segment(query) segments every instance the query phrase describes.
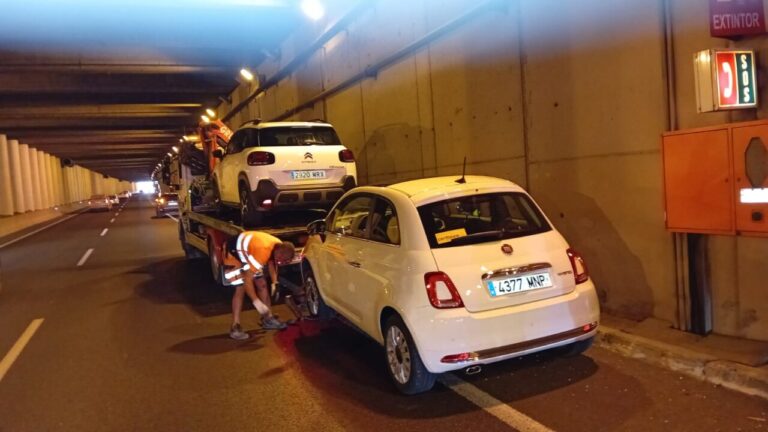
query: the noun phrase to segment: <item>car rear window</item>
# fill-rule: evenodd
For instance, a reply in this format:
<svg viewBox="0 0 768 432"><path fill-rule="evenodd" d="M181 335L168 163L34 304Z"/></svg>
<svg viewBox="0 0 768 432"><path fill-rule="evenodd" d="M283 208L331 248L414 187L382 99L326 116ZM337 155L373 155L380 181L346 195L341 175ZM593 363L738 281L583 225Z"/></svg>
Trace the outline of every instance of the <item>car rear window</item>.
<svg viewBox="0 0 768 432"><path fill-rule="evenodd" d="M551 227L531 199L526 194L510 192L506 193L482 194L459 197L425 205L418 208L420 218L432 248L441 248L489 242L532 235L550 231Z"/></svg>
<svg viewBox="0 0 768 432"><path fill-rule="evenodd" d="M162 198L169 199L174 199L174 200L178 198L178 195L176 194L162 194Z"/></svg>
<svg viewBox="0 0 768 432"><path fill-rule="evenodd" d="M320 145L342 145L334 129L329 127L271 127L259 130L259 136L258 145L262 147Z"/></svg>

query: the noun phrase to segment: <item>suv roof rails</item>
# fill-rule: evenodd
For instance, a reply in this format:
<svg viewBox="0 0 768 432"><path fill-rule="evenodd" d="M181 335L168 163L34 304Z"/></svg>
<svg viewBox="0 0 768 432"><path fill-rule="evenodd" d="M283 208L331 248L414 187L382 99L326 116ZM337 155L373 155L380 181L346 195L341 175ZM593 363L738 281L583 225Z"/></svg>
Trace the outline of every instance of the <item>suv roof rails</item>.
<svg viewBox="0 0 768 432"><path fill-rule="evenodd" d="M245 122L240 125L240 128L247 126L254 126L259 124L262 120L258 118L256 119L250 120Z"/></svg>

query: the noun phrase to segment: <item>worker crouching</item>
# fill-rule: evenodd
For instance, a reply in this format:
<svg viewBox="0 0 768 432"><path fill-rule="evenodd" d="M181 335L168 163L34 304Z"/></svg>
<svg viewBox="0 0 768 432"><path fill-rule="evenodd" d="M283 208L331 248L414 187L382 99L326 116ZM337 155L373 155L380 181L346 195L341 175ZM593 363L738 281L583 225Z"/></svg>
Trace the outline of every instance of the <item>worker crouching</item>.
<svg viewBox="0 0 768 432"><path fill-rule="evenodd" d="M245 293L249 296L254 306L261 316L261 327L270 330L281 330L286 328L286 324L280 321L272 314L270 293L265 278L265 271L269 272L270 279L274 285L278 279L278 263L290 262L293 258L295 253L295 248L292 243L283 241L269 234L257 231L245 231L227 241L223 255L223 263L225 267L225 279L236 288L232 301L233 322L230 332L230 338L238 340L244 340L249 338L249 334L243 331L240 322L240 317Z"/></svg>

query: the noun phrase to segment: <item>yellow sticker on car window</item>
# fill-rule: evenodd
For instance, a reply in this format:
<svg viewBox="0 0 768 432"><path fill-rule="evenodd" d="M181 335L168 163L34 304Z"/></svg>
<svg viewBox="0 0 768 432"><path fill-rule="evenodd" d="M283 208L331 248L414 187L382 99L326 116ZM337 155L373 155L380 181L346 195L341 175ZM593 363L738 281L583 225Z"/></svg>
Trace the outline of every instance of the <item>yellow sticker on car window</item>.
<svg viewBox="0 0 768 432"><path fill-rule="evenodd" d="M442 244L447 243L457 238L463 237L467 236L467 231L463 228L447 231L435 234L435 237L438 244Z"/></svg>

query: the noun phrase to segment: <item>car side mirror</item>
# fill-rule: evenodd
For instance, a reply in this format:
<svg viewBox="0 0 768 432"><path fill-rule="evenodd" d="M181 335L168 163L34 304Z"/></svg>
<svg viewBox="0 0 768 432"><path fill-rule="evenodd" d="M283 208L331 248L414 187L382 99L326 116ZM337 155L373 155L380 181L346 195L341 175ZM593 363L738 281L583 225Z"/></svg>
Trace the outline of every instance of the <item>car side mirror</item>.
<svg viewBox="0 0 768 432"><path fill-rule="evenodd" d="M307 230L310 235L324 235L327 227L326 221L324 219L320 219L312 222L307 226Z"/></svg>
<svg viewBox="0 0 768 432"><path fill-rule="evenodd" d="M212 154L215 158L219 159L223 159L224 155L224 153L222 149L215 149Z"/></svg>

